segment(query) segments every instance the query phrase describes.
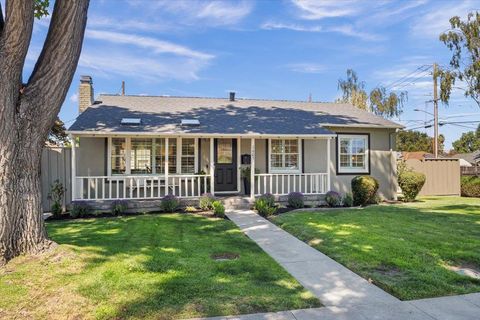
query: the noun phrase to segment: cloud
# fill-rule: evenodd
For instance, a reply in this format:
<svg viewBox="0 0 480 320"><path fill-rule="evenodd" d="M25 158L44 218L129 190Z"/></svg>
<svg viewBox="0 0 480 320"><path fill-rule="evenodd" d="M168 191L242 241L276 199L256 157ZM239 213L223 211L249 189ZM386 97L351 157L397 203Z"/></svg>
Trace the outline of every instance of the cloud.
<svg viewBox="0 0 480 320"><path fill-rule="evenodd" d="M190 49L187 47L149 37L132 34L129 34L117 32L94 30L87 30L86 33L87 38L99 40L119 44L132 45L147 49L152 49L156 53L168 53L181 56L205 60L213 58L215 56Z"/></svg>
<svg viewBox="0 0 480 320"><path fill-rule="evenodd" d="M295 63L287 65L287 68L294 72L304 73L317 74L323 73L326 69L327 69L325 65L313 63Z"/></svg>
<svg viewBox="0 0 480 320"><path fill-rule="evenodd" d="M347 36L357 38L368 41L379 41L384 39L382 36L366 32L361 31L351 25L337 25L329 27L323 27L319 25L305 25L292 23L270 22L266 22L260 26L265 30L282 30L280 29L302 32L313 32L334 33L338 33Z"/></svg>
<svg viewBox="0 0 480 320"><path fill-rule="evenodd" d="M75 93L71 95L69 99L70 101L74 103L78 102L78 93Z"/></svg>
<svg viewBox="0 0 480 320"><path fill-rule="evenodd" d="M356 14L360 11L361 7L358 0L344 0L340 1L330 0L323 1L313 0L292 0L292 2L300 11L300 16L302 19L313 20L318 20L326 18L342 17L347 16L351 16Z"/></svg>
<svg viewBox="0 0 480 320"><path fill-rule="evenodd" d="M465 19L467 14L472 11L478 10L478 2L474 2L469 0L465 1L443 2L435 2L435 6L429 8L416 18L410 28L412 36L413 35L420 38L429 38L438 39L439 35L449 29L450 27L449 19L454 16L459 16L463 19ZM438 6L439 3L443 5Z"/></svg>
<svg viewBox="0 0 480 320"><path fill-rule="evenodd" d="M178 0L174 1L168 0L158 1L154 3L148 1L147 5L145 1L132 0L128 3L134 7L146 7L150 10L155 10L159 12L167 12L176 15L180 18L177 22L191 25L201 23L208 26L227 25L233 25L238 23L244 18L249 15L253 8L253 2L249 1L221 1L217 0L203 1Z"/></svg>

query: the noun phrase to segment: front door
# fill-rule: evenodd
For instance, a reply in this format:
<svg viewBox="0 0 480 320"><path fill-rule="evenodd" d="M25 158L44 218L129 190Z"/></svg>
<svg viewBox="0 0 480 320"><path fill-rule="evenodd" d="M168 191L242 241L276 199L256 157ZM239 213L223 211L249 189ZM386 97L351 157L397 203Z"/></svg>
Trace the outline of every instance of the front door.
<svg viewBox="0 0 480 320"><path fill-rule="evenodd" d="M225 139L215 139L214 143L215 173L215 191L225 192L232 191L237 191L237 139Z"/></svg>

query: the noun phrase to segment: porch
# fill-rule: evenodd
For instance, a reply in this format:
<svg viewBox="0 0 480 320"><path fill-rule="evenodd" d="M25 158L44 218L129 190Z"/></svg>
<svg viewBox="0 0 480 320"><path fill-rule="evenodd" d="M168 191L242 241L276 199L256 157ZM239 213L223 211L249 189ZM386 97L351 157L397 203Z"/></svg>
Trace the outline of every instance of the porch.
<svg viewBox="0 0 480 320"><path fill-rule="evenodd" d="M195 199L206 193L217 195L246 195L252 199L264 193L270 193L277 196L283 196L293 192L300 192L307 195L323 195L330 189L330 136L295 137L291 136L275 137L247 137L216 135L204 136L184 135L180 136L112 135L99 136L87 135L72 135L72 141L78 141L72 145L72 201L87 200L158 200L166 195L171 194L183 199Z"/></svg>

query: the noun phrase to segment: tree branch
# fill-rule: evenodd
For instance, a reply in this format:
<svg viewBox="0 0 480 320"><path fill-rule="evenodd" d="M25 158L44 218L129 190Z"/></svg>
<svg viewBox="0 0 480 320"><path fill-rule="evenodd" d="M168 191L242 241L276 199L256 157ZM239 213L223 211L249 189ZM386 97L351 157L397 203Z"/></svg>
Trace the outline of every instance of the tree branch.
<svg viewBox="0 0 480 320"><path fill-rule="evenodd" d="M7 1L6 6L5 19L3 23L3 29L0 39L0 82L3 88L0 98L0 115L2 106L13 104L10 102L17 102L19 98L19 92L22 76L23 67L30 42L32 33L34 16L34 0L14 1Z"/></svg>
<svg viewBox="0 0 480 320"><path fill-rule="evenodd" d="M64 100L71 83L79 58L82 46L86 24L89 0L57 0L55 3L50 24L48 33L43 48L28 82L24 94L25 104L22 104L22 109L35 109L29 111L34 113L37 121L41 121L45 123L40 134L45 138L53 124Z"/></svg>

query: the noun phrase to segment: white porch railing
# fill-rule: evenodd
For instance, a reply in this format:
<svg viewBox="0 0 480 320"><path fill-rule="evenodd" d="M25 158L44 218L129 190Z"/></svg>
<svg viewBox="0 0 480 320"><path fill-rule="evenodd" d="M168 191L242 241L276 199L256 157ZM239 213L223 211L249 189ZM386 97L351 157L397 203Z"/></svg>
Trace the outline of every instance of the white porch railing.
<svg viewBox="0 0 480 320"><path fill-rule="evenodd" d="M255 186L254 195L260 195L266 193L270 193L274 195L285 195L291 192L300 192L304 194L325 194L328 190L328 173L307 173L291 174L275 173L273 174L255 174Z"/></svg>
<svg viewBox="0 0 480 320"><path fill-rule="evenodd" d="M164 175L145 175L143 176L81 176L75 178L75 189L74 200L103 200L126 199L159 199L168 194L172 194L179 197L186 198L198 197L202 194L211 191L210 175L168 175L168 184Z"/></svg>

